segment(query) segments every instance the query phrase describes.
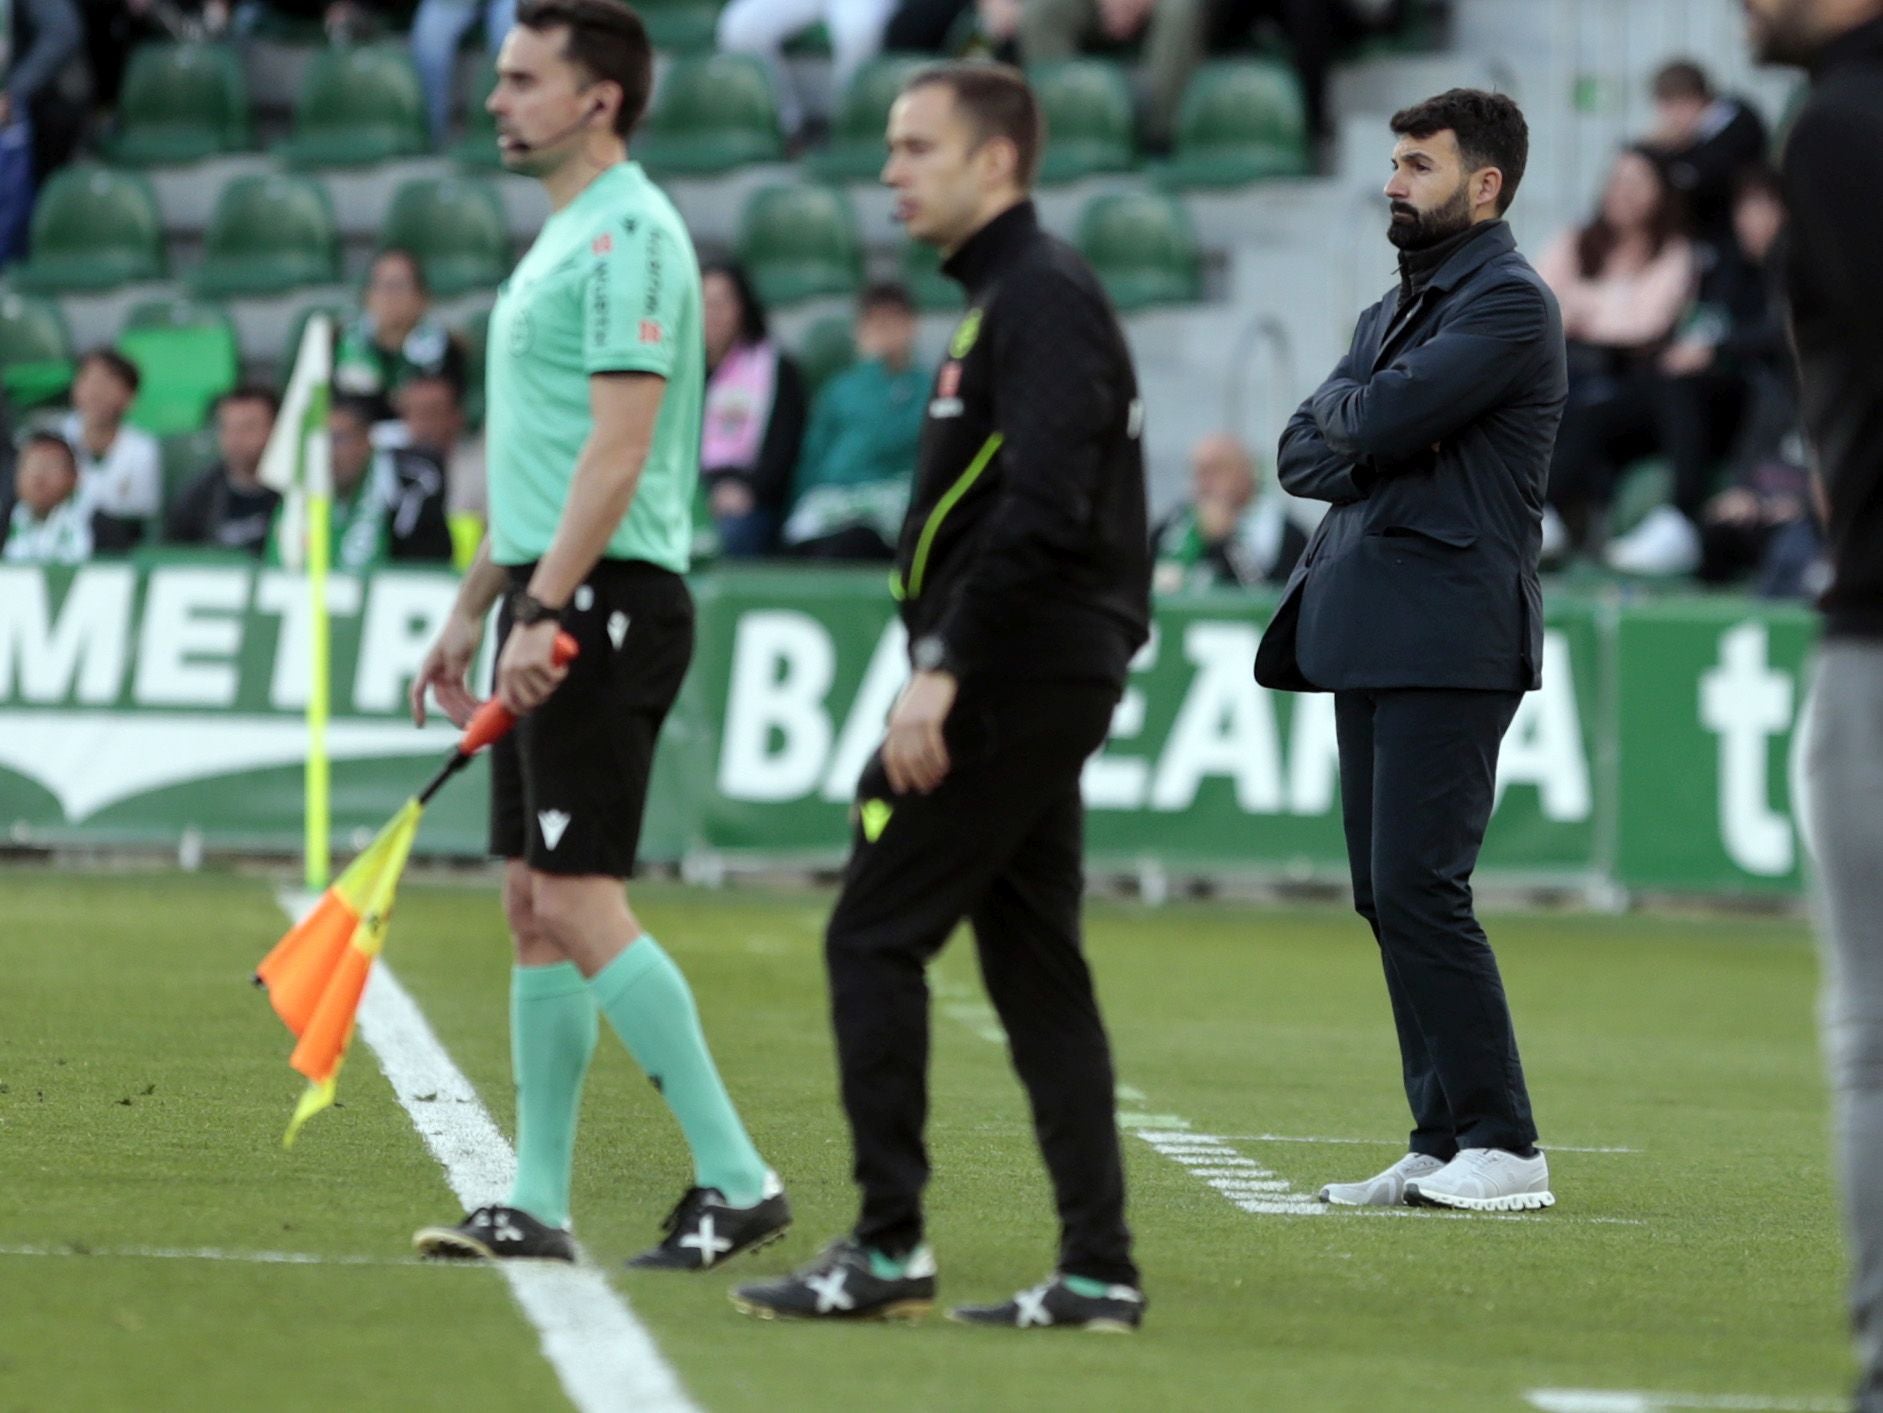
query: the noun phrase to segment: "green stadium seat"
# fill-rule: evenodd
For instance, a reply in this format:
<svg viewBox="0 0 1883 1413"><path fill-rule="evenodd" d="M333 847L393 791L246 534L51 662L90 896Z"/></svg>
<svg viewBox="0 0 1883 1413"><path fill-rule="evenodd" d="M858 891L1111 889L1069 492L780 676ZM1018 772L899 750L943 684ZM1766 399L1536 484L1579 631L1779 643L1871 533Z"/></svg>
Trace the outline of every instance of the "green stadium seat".
<svg viewBox="0 0 1883 1413"><path fill-rule="evenodd" d="M140 304L132 310L116 347L140 369L140 390L128 420L160 437L202 428L214 399L237 384L241 370L235 327L227 312L219 307L182 300L158 300Z"/></svg>
<svg viewBox="0 0 1883 1413"><path fill-rule="evenodd" d="M941 273L941 255L935 247L911 240L904 246L899 258L898 277L910 291L919 309L925 312L941 312L958 311L965 304L965 296L961 286Z"/></svg>
<svg viewBox="0 0 1883 1413"><path fill-rule="evenodd" d="M748 164L780 160L785 156L776 99L769 72L760 60L745 55L715 54L677 60L662 80L653 107L635 140L633 153L653 171L663 175L712 175Z"/></svg>
<svg viewBox="0 0 1883 1413"><path fill-rule="evenodd" d="M713 50L720 6L717 0L639 0L635 7L642 18L655 49L663 54L690 55L707 53Z"/></svg>
<svg viewBox="0 0 1883 1413"><path fill-rule="evenodd" d="M1646 458L1632 463L1623 469L1616 482L1608 513L1608 538L1617 539L1633 530L1654 510L1672 502L1673 472L1670 462L1659 458Z"/></svg>
<svg viewBox="0 0 1883 1413"><path fill-rule="evenodd" d="M54 293L104 290L129 281L163 279L166 273L160 219L152 189L142 176L81 164L55 174L40 196L31 224L30 259L10 271L11 284L22 291Z"/></svg>
<svg viewBox="0 0 1883 1413"><path fill-rule="evenodd" d="M891 55L876 58L857 72L844 92L833 126L831 141L827 148L808 154L804 163L814 177L827 182L874 182L880 174L886 158L885 137L888 113L908 76L932 61L921 56Z"/></svg>
<svg viewBox="0 0 1883 1413"><path fill-rule="evenodd" d="M221 45L181 43L140 46L131 56L118 106L118 132L103 143L104 152L114 161L136 165L183 163L251 146L248 93L240 61L232 49Z"/></svg>
<svg viewBox="0 0 1883 1413"><path fill-rule="evenodd" d="M512 262L512 251L503 208L497 193L486 181L476 178L417 179L399 187L380 238L382 247L400 247L413 251L422 261L428 285L436 297L447 298L478 289L494 289L508 275Z"/></svg>
<svg viewBox="0 0 1883 1413"><path fill-rule="evenodd" d="M768 305L784 305L819 296L855 294L863 273L863 251L853 211L841 192L829 187L779 185L756 191L743 209L736 249L761 300Z"/></svg>
<svg viewBox="0 0 1883 1413"><path fill-rule="evenodd" d="M195 295L207 298L277 294L305 285L331 283L340 279L339 244L332 208L324 188L308 178L282 175L255 175L236 178L225 187L217 202L206 237L204 262L190 281Z"/></svg>
<svg viewBox="0 0 1883 1413"><path fill-rule="evenodd" d="M1028 73L1045 120L1048 139L1040 170L1040 181L1050 184L1071 181L1094 175L1130 170L1135 163L1132 95L1121 67L1101 59L1075 59L1031 66Z"/></svg>
<svg viewBox="0 0 1883 1413"><path fill-rule="evenodd" d="M1208 63L1191 81L1179 110L1174 159L1158 173L1162 183L1179 189L1232 187L1270 178L1309 175L1313 169L1304 102L1297 77L1287 65L1266 59Z"/></svg>
<svg viewBox="0 0 1883 1413"><path fill-rule="evenodd" d="M495 86L497 76L494 65L485 65L468 95L463 134L450 150L451 159L459 166L472 171L496 171L502 169L495 119L484 106Z"/></svg>
<svg viewBox="0 0 1883 1413"><path fill-rule="evenodd" d="M69 329L58 306L51 300L0 289L0 389L18 410L58 400L68 390L75 372Z"/></svg>
<svg viewBox="0 0 1883 1413"><path fill-rule="evenodd" d="M806 330L794 353L805 384L807 396L814 396L825 383L854 364L857 358L854 337L855 322L852 316L832 314L819 319Z"/></svg>
<svg viewBox="0 0 1883 1413"><path fill-rule="evenodd" d="M279 156L295 167L360 165L428 152L429 144L421 87L408 51L400 45L353 46L321 49L309 65L297 100L293 135L275 148Z"/></svg>
<svg viewBox="0 0 1883 1413"><path fill-rule="evenodd" d="M1161 304L1193 302L1201 297L1200 252L1188 218L1179 204L1171 197L1147 192L1101 194L1088 202L1080 218L1077 243L1098 274L1119 311L1129 311Z"/></svg>

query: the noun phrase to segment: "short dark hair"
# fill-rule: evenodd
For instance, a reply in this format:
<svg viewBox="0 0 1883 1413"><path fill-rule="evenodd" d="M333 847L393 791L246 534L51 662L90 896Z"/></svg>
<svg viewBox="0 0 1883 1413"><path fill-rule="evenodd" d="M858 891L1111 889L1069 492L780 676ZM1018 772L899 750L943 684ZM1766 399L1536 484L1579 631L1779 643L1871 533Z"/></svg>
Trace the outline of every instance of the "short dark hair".
<svg viewBox="0 0 1883 1413"><path fill-rule="evenodd" d="M370 430L379 419L380 404L370 397L357 394L340 394L332 398L329 404L329 415L340 414L348 417L358 423L361 428Z"/></svg>
<svg viewBox="0 0 1883 1413"><path fill-rule="evenodd" d="M271 418L279 415L281 403L280 398L274 390L261 383L241 383L221 395L215 401L213 410L218 413L224 406L239 402L262 402L268 407Z"/></svg>
<svg viewBox="0 0 1883 1413"><path fill-rule="evenodd" d="M859 308L864 314L879 309L890 309L913 315L916 311L916 303L908 288L899 281L885 280L870 283L864 287L859 298Z"/></svg>
<svg viewBox="0 0 1883 1413"><path fill-rule="evenodd" d="M1740 170L1733 182L1733 198L1735 202L1751 197L1763 197L1784 205L1785 199L1783 179L1779 171L1767 162L1759 161L1748 165Z"/></svg>
<svg viewBox="0 0 1883 1413"><path fill-rule="evenodd" d="M644 23L635 11L620 0L520 0L514 23L539 33L560 27L568 30L562 56L585 71L592 82L612 82L621 87L623 98L615 120L615 132L625 139L645 113L652 86L653 50Z"/></svg>
<svg viewBox="0 0 1883 1413"><path fill-rule="evenodd" d="M114 348L101 346L87 351L79 360L78 371L82 372L86 366L93 364L101 365L135 395L141 386L141 372L132 361Z"/></svg>
<svg viewBox="0 0 1883 1413"><path fill-rule="evenodd" d="M1657 101L1683 100L1710 101L1715 95L1709 75L1697 62L1683 59L1667 63L1658 70L1651 81L1651 95Z"/></svg>
<svg viewBox="0 0 1883 1413"><path fill-rule="evenodd" d="M1473 89L1453 89L1396 113L1389 122L1392 133L1422 140L1448 130L1454 134L1467 172L1495 166L1504 175L1497 208L1499 216L1509 210L1527 166L1529 134L1526 120L1517 104L1508 95Z"/></svg>
<svg viewBox="0 0 1883 1413"><path fill-rule="evenodd" d="M392 399L396 405L400 394L414 386L435 384L445 389L451 396L454 405L462 405L464 391L459 381L441 369L416 371L401 379L392 390Z"/></svg>
<svg viewBox="0 0 1883 1413"><path fill-rule="evenodd" d="M946 87L974 130L976 148L997 137L1013 143L1017 156L1017 178L1023 190L1032 189L1047 136L1045 120L1034 92L1019 68L980 60L932 64L915 72L903 85L903 94L928 86Z"/></svg>
<svg viewBox="0 0 1883 1413"><path fill-rule="evenodd" d="M405 246L387 246L375 252L369 266L369 271L387 259L401 260L406 263L411 273L416 291L426 299L430 299L430 290L423 262L416 252Z"/></svg>
<svg viewBox="0 0 1883 1413"><path fill-rule="evenodd" d="M77 454L73 446L66 438L51 430L39 429L30 431L20 440L18 460L23 462L27 453L36 447L54 448L62 455L72 476L76 479L79 474Z"/></svg>

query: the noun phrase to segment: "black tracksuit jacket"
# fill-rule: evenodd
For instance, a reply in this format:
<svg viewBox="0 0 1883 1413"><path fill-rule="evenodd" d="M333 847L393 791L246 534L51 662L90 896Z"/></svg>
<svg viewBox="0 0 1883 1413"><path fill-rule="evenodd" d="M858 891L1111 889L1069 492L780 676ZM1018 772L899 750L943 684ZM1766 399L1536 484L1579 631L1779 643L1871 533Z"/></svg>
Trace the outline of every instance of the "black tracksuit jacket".
<svg viewBox="0 0 1883 1413"><path fill-rule="evenodd" d="M1001 214L967 241L943 267L966 291L971 305L952 337L929 404L908 517L900 534L894 580L917 667L939 665L963 677L1124 682L1129 661L1148 636L1151 563L1140 435L1142 410L1133 366L1118 321L1095 275L1075 249L1042 231L1030 201Z"/></svg>
<svg viewBox="0 0 1883 1413"><path fill-rule="evenodd" d="M1825 49L1813 70L1813 89L1792 130L1784 155L1784 183L1791 216L1786 271L1793 334L1800 368L1802 417L1828 494L1833 583L1821 601L1827 636L1883 639L1883 19L1854 28Z"/></svg>

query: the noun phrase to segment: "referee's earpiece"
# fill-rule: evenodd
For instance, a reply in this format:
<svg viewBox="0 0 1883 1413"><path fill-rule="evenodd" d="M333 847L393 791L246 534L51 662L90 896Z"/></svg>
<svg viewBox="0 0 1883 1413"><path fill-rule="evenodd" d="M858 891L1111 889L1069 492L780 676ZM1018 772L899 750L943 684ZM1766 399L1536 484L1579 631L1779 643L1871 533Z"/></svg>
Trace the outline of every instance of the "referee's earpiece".
<svg viewBox="0 0 1883 1413"><path fill-rule="evenodd" d="M558 142L586 126L605 109L605 101L598 97L592 101L587 110L573 123L556 133L532 143L518 139L513 141L513 146L525 152L535 151Z"/></svg>

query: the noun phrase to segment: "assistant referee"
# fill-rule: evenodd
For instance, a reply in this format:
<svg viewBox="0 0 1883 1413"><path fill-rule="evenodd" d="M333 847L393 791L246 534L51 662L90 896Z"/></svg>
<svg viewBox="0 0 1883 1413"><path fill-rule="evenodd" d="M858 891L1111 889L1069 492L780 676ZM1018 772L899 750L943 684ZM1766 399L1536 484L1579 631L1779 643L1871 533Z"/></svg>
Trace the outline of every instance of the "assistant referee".
<svg viewBox="0 0 1883 1413"><path fill-rule="evenodd" d="M911 237L939 247L970 300L935 382L895 578L915 671L858 786L857 832L826 947L844 1104L851 1127L863 1210L853 1232L792 1277L739 1289L734 1303L758 1316L880 1318L926 1311L935 1296L935 1264L923 1231L929 1020L925 968L961 920L971 921L988 992L1003 1021L1054 1187L1062 1231L1058 1269L1045 1283L998 1304L954 1310L955 1319L1000 1326L1136 1328L1145 1309L1125 1219L1112 1064L1081 942L1084 762L1103 744L1132 656L1148 635L1150 571L1136 378L1118 322L1097 280L1076 251L1042 232L1029 197L1043 135L1036 100L1018 71L991 65L946 65L913 76L892 109L885 176Z"/></svg>
<svg viewBox="0 0 1883 1413"><path fill-rule="evenodd" d="M790 1221L785 1197L748 1137L715 1069L685 977L630 911L622 881L632 873L657 736L692 656L695 615L687 587L691 501L698 478L704 376L700 278L695 253L676 209L627 155L625 142L650 93L653 54L642 21L620 0L523 0L500 54L491 102L505 166L541 180L554 211L502 290L491 317L487 379L490 534L411 690L414 715L422 723L427 688L455 721L475 707L466 684L489 608L504 594L496 694L523 720L492 752L491 851L506 861L503 904L515 947L510 1026L517 1093L518 1177L508 1198L416 1235L418 1249L437 1257L574 1259L568 1227L572 1154L584 1077L604 1015L675 1113L692 1152L696 1177L666 1222L666 1237L630 1265L699 1270L781 1235ZM565 669L551 659L559 626L579 641L579 656Z"/></svg>

